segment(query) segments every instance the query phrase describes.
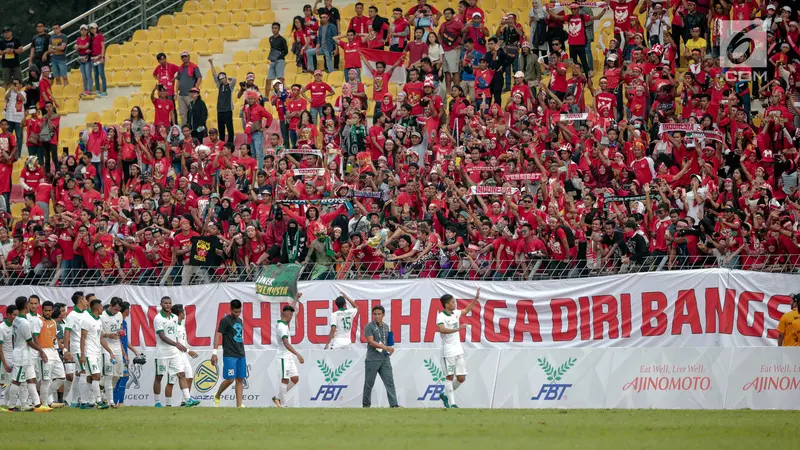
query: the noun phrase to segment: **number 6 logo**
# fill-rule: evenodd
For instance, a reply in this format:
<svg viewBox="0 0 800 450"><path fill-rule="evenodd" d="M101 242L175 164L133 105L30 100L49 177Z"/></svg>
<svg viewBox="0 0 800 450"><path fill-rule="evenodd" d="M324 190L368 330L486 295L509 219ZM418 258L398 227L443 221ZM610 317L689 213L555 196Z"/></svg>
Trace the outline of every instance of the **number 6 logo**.
<svg viewBox="0 0 800 450"><path fill-rule="evenodd" d="M720 34L721 42L721 66L729 68L741 68L745 67L755 69L767 67L766 42L766 32L763 28L761 20L745 21L729 21L727 25L722 27Z"/></svg>

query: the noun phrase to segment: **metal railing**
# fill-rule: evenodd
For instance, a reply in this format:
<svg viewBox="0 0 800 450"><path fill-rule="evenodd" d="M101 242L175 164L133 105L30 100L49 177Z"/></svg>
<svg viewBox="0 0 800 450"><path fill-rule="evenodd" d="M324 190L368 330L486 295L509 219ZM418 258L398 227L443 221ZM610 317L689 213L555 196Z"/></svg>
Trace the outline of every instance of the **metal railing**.
<svg viewBox="0 0 800 450"><path fill-rule="evenodd" d="M499 261L481 257L463 257L455 262L435 256L415 261L401 262L380 260L372 262L349 260L326 265L311 263L305 264L300 279L306 281L316 281L340 279L355 280L425 278L508 281L573 279L611 275L711 268L722 268L774 273L800 274L800 255L775 254L751 256L648 256L637 262L626 258L590 259L563 261L534 257L508 261ZM169 267L105 269L58 269L37 267L24 271L5 270L0 279L0 284L9 285L67 286L108 285L119 284L157 286L191 285L230 282L254 282L260 271L256 265L244 266L232 265L212 267L173 266Z"/></svg>
<svg viewBox="0 0 800 450"><path fill-rule="evenodd" d="M107 0L82 14L61 25L62 33L67 36L68 40L66 55L68 66L75 68L78 61L78 55L75 46L75 42L80 33L80 24L97 23L100 31L104 36L106 45L125 42L131 38L136 30L145 29L156 24L158 17L164 14L178 11L187 0ZM31 63L29 55L31 45L29 44L23 48L25 57L22 62L24 76L26 76Z"/></svg>

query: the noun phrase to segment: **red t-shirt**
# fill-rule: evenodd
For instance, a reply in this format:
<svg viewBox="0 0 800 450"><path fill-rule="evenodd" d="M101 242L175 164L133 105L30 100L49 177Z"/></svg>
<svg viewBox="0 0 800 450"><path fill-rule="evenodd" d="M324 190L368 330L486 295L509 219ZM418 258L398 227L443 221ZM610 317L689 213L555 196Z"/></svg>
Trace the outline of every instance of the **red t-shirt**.
<svg viewBox="0 0 800 450"><path fill-rule="evenodd" d="M566 67L563 63L559 62L554 69L551 70L550 89L554 91L561 92L566 92L567 88ZM563 75L558 72L559 70L564 70Z"/></svg>
<svg viewBox="0 0 800 450"><path fill-rule="evenodd" d="M333 92L331 86L324 82L311 82L305 86L305 89L310 92L311 98L311 108L321 108L325 105L326 101L326 92Z"/></svg>
<svg viewBox="0 0 800 450"><path fill-rule="evenodd" d="M356 40L357 41L350 42L340 41L339 45L344 50L344 56L345 70L352 68L361 69L360 53L359 53L361 46L360 42Z"/></svg>
<svg viewBox="0 0 800 450"><path fill-rule="evenodd" d="M439 28L439 34L443 36L441 43L443 51L450 51L457 47L461 44L461 33L464 27L463 23L451 19L449 22L445 21Z"/></svg>
<svg viewBox="0 0 800 450"><path fill-rule="evenodd" d="M569 45L586 45L586 40L585 25L590 19L589 15L583 14L574 15L570 14L565 17L568 27L568 41Z"/></svg>
<svg viewBox="0 0 800 450"><path fill-rule="evenodd" d="M630 17L634 12L638 2L633 1L629 1L625 3L622 3L618 1L611 1L610 6L614 16L614 26L624 31L629 31L630 27Z"/></svg>
<svg viewBox="0 0 800 450"><path fill-rule="evenodd" d="M170 126L171 122L172 112L175 109L173 101L166 99L160 98L156 98L152 101L155 107L155 117L153 122L156 127L162 125Z"/></svg>
<svg viewBox="0 0 800 450"><path fill-rule="evenodd" d="M301 112L307 109L307 101L302 98L294 99L287 101L286 108L288 113L294 113ZM300 120L299 116L290 118L289 129L296 131Z"/></svg>
<svg viewBox="0 0 800 450"><path fill-rule="evenodd" d="M428 46L425 42L419 41L412 41L408 43L406 48L409 54L408 59L408 64L412 64L417 62L421 60L423 56L428 50Z"/></svg>
<svg viewBox="0 0 800 450"><path fill-rule="evenodd" d="M387 72L379 73L374 73L373 95L372 98L374 101L378 102L382 101L385 94L389 92L389 87L391 74Z"/></svg>
<svg viewBox="0 0 800 450"><path fill-rule="evenodd" d="M153 74L159 84L160 84L166 88L168 95L174 95L174 79L176 74L180 71L180 67L174 64L168 63L165 66L159 65L154 69Z"/></svg>

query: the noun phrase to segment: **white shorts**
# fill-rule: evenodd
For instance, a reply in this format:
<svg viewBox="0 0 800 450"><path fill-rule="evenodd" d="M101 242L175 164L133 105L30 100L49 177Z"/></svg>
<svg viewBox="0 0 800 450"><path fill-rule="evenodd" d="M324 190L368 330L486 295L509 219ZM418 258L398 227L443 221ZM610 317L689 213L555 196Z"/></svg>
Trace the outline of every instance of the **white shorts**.
<svg viewBox="0 0 800 450"><path fill-rule="evenodd" d="M155 359L155 366L156 376L168 376L171 374L175 374L183 372L181 365L179 361L179 357L173 357L171 358L159 358Z"/></svg>
<svg viewBox="0 0 800 450"><path fill-rule="evenodd" d="M299 374L296 361L293 355L288 356L279 358L279 364L278 368L281 379L287 379L298 376Z"/></svg>
<svg viewBox="0 0 800 450"><path fill-rule="evenodd" d="M106 376L110 375L116 377L122 377L124 373L124 362L122 361L121 354L119 358L116 358L116 363L112 364L111 358L108 354L104 352L103 355L103 375Z"/></svg>
<svg viewBox="0 0 800 450"><path fill-rule="evenodd" d="M12 379L12 375L13 369L12 367L12 371L10 371L6 372L4 367L0 363L0 386L4 386L10 384Z"/></svg>
<svg viewBox="0 0 800 450"><path fill-rule="evenodd" d="M445 376L455 375L458 376L463 376L468 374L467 369L466 362L463 354L451 357L442 357L444 368Z"/></svg>
<svg viewBox="0 0 800 450"><path fill-rule="evenodd" d="M352 342L348 340L342 340L338 341L334 339L331 343L330 348L331 349L350 349L352 345Z"/></svg>
<svg viewBox="0 0 800 450"><path fill-rule="evenodd" d="M97 375L102 374L103 367L102 362L102 355L86 355L86 363L83 368L86 374Z"/></svg>
<svg viewBox="0 0 800 450"><path fill-rule="evenodd" d="M182 353L179 357L173 358L176 362L178 369L177 371L168 371L167 378L167 383L172 385L176 384L178 379L176 374L183 372L184 376L188 379L192 379L194 376L194 371L190 361L190 357L186 353Z"/></svg>
<svg viewBox="0 0 800 450"><path fill-rule="evenodd" d="M46 348L44 350L48 360L45 364L40 361L40 367L41 381L51 381L55 379L63 379L66 375L64 366L57 352L54 348Z"/></svg>
<svg viewBox="0 0 800 450"><path fill-rule="evenodd" d="M35 378L35 372L33 364L26 364L24 365L14 366L12 370L11 377L11 381L21 383L25 383L27 380Z"/></svg>

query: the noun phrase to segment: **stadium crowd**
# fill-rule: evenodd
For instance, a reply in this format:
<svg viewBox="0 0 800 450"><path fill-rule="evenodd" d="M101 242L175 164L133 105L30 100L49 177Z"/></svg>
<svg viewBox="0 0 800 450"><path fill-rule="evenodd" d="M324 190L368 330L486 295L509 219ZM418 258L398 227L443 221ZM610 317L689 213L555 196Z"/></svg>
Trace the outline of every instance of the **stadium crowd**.
<svg viewBox="0 0 800 450"><path fill-rule="evenodd" d="M711 266L773 271L796 271L800 262L800 196L797 166L800 161L800 63L798 11L793 1L635 0L544 5L534 1L528 18L505 14L498 29L485 27L486 12L476 0L463 0L441 11L423 0L407 11L396 7L391 18L380 17L375 7L356 4L356 15L347 24L331 0L323 4L306 5L293 22L290 42L280 36L281 24L273 24L267 84L260 90L253 76L241 82L215 71L218 129L207 129L208 110L200 94L201 73L187 51L178 66L160 54L153 75L159 82L151 95L155 117L144 117L140 107L133 107L130 119L118 124L89 123L73 151L58 155L58 105L47 95L51 71L43 64L36 91L14 77L6 95L5 119L0 122L0 188L9 212L13 165L26 143L28 155L19 180L25 204L21 217L2 216L0 253L5 284L39 282L59 267L63 283L79 272L100 282L190 283L196 280L243 280L254 275L256 266L274 263L308 263L305 278L406 276L499 279L577 276ZM754 44L753 53L767 52L767 68L723 69L720 36L730 20L758 19L767 41ZM290 52L299 70L313 73L312 83L292 84L284 73ZM613 18L613 39L603 42L593 25L607 13ZM17 57L8 31L0 42L3 64ZM324 72L344 71L344 84L335 87L323 81ZM243 120L244 136L233 136L234 114ZM394 96L388 87L403 71L402 86ZM360 49L385 50L378 59L368 59ZM233 111L234 96L247 98L242 111Z"/></svg>

